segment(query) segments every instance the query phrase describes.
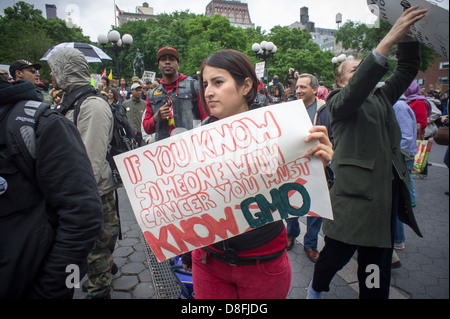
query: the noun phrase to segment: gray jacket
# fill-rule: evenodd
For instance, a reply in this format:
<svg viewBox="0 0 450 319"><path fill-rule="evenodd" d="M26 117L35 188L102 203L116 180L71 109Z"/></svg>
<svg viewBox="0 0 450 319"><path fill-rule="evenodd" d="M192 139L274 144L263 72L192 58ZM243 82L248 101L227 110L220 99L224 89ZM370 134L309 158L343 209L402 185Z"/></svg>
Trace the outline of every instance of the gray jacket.
<svg viewBox="0 0 450 319"><path fill-rule="evenodd" d="M100 98L94 96L88 98L81 104L77 122L77 127L79 131L86 148L98 186L100 195L107 194L116 188L110 167L106 157L113 134L113 115L107 102ZM63 99L76 89L84 85L90 84L90 76L88 64L83 54L76 49L67 48L56 52L47 60L59 86L64 92ZM73 110L69 110L66 115L69 120L73 121Z"/></svg>

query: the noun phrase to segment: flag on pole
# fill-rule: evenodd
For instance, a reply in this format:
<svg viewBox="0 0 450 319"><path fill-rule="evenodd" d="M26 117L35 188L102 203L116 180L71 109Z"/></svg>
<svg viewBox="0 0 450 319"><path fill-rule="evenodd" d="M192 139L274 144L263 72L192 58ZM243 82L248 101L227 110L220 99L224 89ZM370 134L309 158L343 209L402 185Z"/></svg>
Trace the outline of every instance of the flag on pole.
<svg viewBox="0 0 450 319"><path fill-rule="evenodd" d="M112 74L112 69L111 69L109 74L108 77L111 81L112 77L113 79Z"/></svg>
<svg viewBox="0 0 450 319"><path fill-rule="evenodd" d="M101 76L101 77L106 76L106 68L105 68L102 73Z"/></svg>

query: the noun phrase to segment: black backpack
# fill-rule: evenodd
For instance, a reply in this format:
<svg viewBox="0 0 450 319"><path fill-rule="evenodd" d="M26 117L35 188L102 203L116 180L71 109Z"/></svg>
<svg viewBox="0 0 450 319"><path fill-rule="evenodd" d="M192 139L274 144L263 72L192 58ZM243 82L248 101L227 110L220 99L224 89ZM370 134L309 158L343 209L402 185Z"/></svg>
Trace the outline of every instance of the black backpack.
<svg viewBox="0 0 450 319"><path fill-rule="evenodd" d="M114 121L113 136L109 146L111 146L106 158L110 166L114 180L117 185L121 185L122 181L113 157L120 154L134 149L138 147L137 132L132 128L124 114L110 106ZM64 116L69 110L74 110L73 121L77 126L77 121L81 105L86 98L93 96L103 99L102 95L95 88L90 85L87 85L79 88L67 96L57 108Z"/></svg>
<svg viewBox="0 0 450 319"><path fill-rule="evenodd" d="M50 109L50 105L38 101L28 100L24 100L17 103L9 109L4 119L6 121L5 130L0 133L4 134L4 142L7 148L6 158L12 158L14 163L21 172L36 186L35 174L36 146L36 139L35 130L40 117L43 113Z"/></svg>

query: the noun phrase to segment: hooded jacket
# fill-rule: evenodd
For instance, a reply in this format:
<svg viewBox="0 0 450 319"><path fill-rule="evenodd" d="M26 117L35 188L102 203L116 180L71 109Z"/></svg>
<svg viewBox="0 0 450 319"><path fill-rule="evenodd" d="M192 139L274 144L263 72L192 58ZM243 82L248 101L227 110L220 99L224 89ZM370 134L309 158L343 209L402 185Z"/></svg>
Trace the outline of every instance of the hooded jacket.
<svg viewBox="0 0 450 319"><path fill-rule="evenodd" d="M74 290L66 285L67 276L66 267L70 265L78 267L80 278L84 276L86 269L86 258L99 234L102 223L102 205L95 180L84 146L74 125L56 111L48 110L41 115L35 129L35 149L34 176L27 176L16 166L14 157L6 153L6 130L7 116L16 103L23 100L40 101L33 84L27 81L18 81L11 84L0 80L0 178L5 182L0 192L0 299L31 298L71 298Z"/></svg>
<svg viewBox="0 0 450 319"><path fill-rule="evenodd" d="M98 186L100 195L104 195L116 189L116 185L114 181L110 167L106 157L113 134L113 116L110 108L107 102L101 98L93 96L88 98L81 104L77 122L77 127L79 131L86 148ZM89 67L85 57L78 49L66 48L55 52L48 60L50 66L55 77L59 87L64 91L63 99L68 97L76 90L82 87L90 84L90 78ZM66 115L69 120L73 121L73 110L69 110Z"/></svg>

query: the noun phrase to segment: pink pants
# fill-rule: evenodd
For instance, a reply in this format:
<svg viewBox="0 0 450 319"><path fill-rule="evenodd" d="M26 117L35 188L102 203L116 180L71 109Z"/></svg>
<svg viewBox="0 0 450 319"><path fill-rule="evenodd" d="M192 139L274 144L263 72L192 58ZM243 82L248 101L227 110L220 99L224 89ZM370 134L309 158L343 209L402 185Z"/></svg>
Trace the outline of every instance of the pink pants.
<svg viewBox="0 0 450 319"><path fill-rule="evenodd" d="M291 266L287 252L275 260L268 263L245 266L233 266L210 257L206 258L206 264L202 264L202 258L206 252L201 249L197 249L192 252L192 267L195 298L198 299L285 299L290 289L292 275Z"/></svg>

